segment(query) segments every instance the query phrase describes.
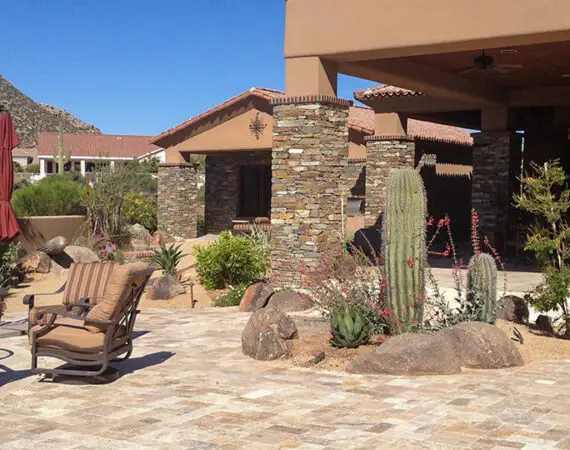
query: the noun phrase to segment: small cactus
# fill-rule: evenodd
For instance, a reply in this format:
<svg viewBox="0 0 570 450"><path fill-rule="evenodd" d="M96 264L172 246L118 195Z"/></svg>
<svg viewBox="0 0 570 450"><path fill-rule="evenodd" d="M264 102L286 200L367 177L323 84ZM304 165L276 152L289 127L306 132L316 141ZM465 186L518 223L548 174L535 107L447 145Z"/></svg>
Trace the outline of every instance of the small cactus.
<svg viewBox="0 0 570 450"><path fill-rule="evenodd" d="M332 346L340 348L354 348L367 343L370 337L369 328L361 313L357 311L353 311L347 310L335 312L332 317L331 324L331 338L330 342Z"/></svg>
<svg viewBox="0 0 570 450"><path fill-rule="evenodd" d="M391 174L387 199L383 217L383 252L387 285L386 291L387 301L397 321L401 331L411 331L416 327L421 327L423 320L423 306L425 287L425 270L427 255L425 236L426 212L426 197L422 178L415 169L394 169Z"/></svg>
<svg viewBox="0 0 570 450"><path fill-rule="evenodd" d="M467 303L470 309L477 311L477 316L479 321L490 323L494 323L496 319L497 295L496 285L497 279L497 269L495 259L493 256L487 253L478 253L471 258L468 269L467 278Z"/></svg>

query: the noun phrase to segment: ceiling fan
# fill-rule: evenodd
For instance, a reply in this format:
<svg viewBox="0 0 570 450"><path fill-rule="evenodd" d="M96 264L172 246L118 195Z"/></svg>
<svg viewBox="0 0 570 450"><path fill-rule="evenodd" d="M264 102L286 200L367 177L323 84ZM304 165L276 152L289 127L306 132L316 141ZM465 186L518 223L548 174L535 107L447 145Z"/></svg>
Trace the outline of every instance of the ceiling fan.
<svg viewBox="0 0 570 450"><path fill-rule="evenodd" d="M464 75L476 71L485 70L499 72L497 73L505 74L515 69L519 69L523 67L521 64L495 64L492 56L486 54L484 50L482 50L482 53L473 59L473 66L459 73L460 75Z"/></svg>

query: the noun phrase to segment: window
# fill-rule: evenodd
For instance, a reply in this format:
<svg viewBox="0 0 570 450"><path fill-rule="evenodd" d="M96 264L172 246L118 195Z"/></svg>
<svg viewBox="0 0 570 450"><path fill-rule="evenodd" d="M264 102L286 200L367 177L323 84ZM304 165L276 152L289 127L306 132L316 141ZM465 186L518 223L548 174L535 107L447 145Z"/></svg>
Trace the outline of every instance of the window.
<svg viewBox="0 0 570 450"><path fill-rule="evenodd" d="M240 166L238 215L241 217L269 217L271 205L271 166Z"/></svg>

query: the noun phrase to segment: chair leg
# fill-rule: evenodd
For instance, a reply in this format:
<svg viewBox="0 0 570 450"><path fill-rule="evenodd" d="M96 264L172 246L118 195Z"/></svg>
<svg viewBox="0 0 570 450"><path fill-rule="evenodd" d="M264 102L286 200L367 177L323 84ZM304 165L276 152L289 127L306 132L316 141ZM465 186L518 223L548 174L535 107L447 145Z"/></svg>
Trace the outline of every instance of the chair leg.
<svg viewBox="0 0 570 450"><path fill-rule="evenodd" d="M132 346L132 342L129 342L129 348L125 356L116 358L111 361L114 362L122 362L128 359L132 353L133 348Z"/></svg>

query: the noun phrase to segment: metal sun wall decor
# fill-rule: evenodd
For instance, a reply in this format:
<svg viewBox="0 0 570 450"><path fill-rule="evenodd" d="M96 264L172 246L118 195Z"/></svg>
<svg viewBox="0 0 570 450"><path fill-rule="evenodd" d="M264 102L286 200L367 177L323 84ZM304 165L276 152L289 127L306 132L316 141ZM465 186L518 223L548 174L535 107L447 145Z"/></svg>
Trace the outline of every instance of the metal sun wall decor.
<svg viewBox="0 0 570 450"><path fill-rule="evenodd" d="M255 136L258 141L260 138L263 134L264 130L267 126L263 119L258 112L255 117L250 120L250 124L249 127L251 134Z"/></svg>

